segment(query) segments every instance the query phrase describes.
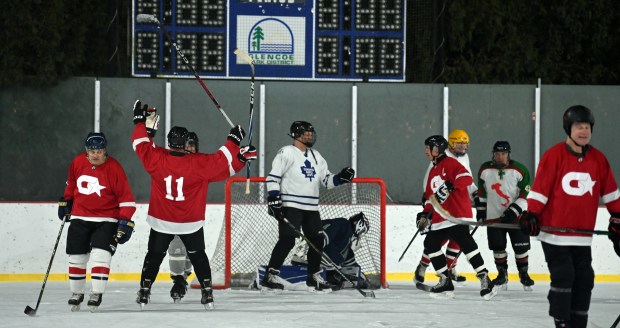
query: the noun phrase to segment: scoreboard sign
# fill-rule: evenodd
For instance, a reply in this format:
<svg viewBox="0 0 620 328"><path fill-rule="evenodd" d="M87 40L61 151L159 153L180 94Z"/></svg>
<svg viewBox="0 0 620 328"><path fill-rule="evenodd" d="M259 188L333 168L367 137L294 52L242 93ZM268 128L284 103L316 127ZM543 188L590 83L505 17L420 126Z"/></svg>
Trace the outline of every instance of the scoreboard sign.
<svg viewBox="0 0 620 328"><path fill-rule="evenodd" d="M135 17L139 14L153 14L165 27L200 76L219 78L237 78L249 76L250 71L246 63L234 55L234 49L239 48L254 58L257 78L266 79L321 80L405 81L405 0L133 0L133 43L132 68L134 76L151 76L166 77L193 76L157 26L135 23Z"/></svg>

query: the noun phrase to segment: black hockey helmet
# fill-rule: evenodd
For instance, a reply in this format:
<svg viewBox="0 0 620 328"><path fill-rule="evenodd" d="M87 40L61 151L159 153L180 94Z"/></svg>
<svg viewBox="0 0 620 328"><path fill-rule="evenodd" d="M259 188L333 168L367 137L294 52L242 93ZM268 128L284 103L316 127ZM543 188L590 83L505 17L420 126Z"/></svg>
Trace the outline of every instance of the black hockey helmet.
<svg viewBox="0 0 620 328"><path fill-rule="evenodd" d="M188 135L186 143L186 146L193 146L195 147L195 151L198 152L199 150L199 139L196 133L194 132L189 132Z"/></svg>
<svg viewBox="0 0 620 328"><path fill-rule="evenodd" d="M168 144L169 148L174 149L184 149L185 146L188 139L189 131L184 127L173 126L167 136Z"/></svg>
<svg viewBox="0 0 620 328"><path fill-rule="evenodd" d="M425 146L429 146L431 152L436 146L440 154L445 154L445 152L448 146L448 142L443 136L439 135L434 135L429 137L424 141Z"/></svg>
<svg viewBox="0 0 620 328"><path fill-rule="evenodd" d="M312 124L308 122L304 121L296 121L291 124L290 130L290 135L294 140L304 135L305 132L312 132L312 138L310 141L303 143L308 147L312 147L316 141L316 133L314 128Z"/></svg>
<svg viewBox="0 0 620 328"><path fill-rule="evenodd" d="M100 132L90 132L87 136L85 140L85 147L87 151L89 150L106 149L107 147L107 140L104 134Z"/></svg>
<svg viewBox="0 0 620 328"><path fill-rule="evenodd" d="M359 238L362 234L367 233L370 228L369 220L367 218L363 212L354 215L349 218L349 220L354 235Z"/></svg>
<svg viewBox="0 0 620 328"><path fill-rule="evenodd" d="M498 141L494 144L492 152L494 153L497 152L506 152L510 153L511 151L511 147L508 141Z"/></svg>
<svg viewBox="0 0 620 328"><path fill-rule="evenodd" d="M591 128L592 132L595 121L592 111L588 108L582 105L576 105L568 108L565 112L563 116L563 126L565 131L568 136L570 136L571 130L573 123L580 122L590 123Z"/></svg>

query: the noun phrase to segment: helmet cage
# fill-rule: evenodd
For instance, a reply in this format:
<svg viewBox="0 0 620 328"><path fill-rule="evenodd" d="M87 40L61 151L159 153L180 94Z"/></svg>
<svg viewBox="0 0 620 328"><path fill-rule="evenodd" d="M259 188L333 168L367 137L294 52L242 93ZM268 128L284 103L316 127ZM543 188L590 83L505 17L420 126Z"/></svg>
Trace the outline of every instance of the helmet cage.
<svg viewBox="0 0 620 328"><path fill-rule="evenodd" d="M351 225L353 232L354 235L359 238L361 235L367 233L370 227L369 221L368 220L363 212L360 212L350 218Z"/></svg>

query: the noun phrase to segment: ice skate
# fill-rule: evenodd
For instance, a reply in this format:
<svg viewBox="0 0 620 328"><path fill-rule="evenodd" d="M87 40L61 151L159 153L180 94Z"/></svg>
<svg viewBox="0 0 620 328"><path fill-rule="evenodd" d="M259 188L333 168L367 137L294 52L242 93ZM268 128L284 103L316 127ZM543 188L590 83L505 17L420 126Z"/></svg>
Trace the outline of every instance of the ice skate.
<svg viewBox="0 0 620 328"><path fill-rule="evenodd" d="M494 286L488 276L488 271L485 270L476 274L481 283L481 289L480 294L485 300L489 300L494 297L497 293L498 292L498 288Z"/></svg>
<svg viewBox="0 0 620 328"><path fill-rule="evenodd" d="M325 281L321 275L322 270L319 271L311 275L309 275L306 281L306 285L308 286L308 291L313 292L328 293L334 291L332 290L333 286Z"/></svg>
<svg viewBox="0 0 620 328"><path fill-rule="evenodd" d="M92 313L96 312L102 301L102 294L100 293L92 293L90 296L90 298L87 304L89 308Z"/></svg>
<svg viewBox="0 0 620 328"><path fill-rule="evenodd" d="M173 285L170 291L170 295L174 302L175 303L180 303L182 298L186 295L187 289L187 282L183 276L181 275L176 275L172 277L173 281Z"/></svg>
<svg viewBox="0 0 620 328"><path fill-rule="evenodd" d="M454 298L454 286L450 277L444 274L437 274L440 279L438 284L430 288L429 294L432 298L445 299Z"/></svg>
<svg viewBox="0 0 620 328"><path fill-rule="evenodd" d="M136 302L141 305L141 309L144 309L145 305L149 303L150 299L151 287L151 281L147 279L145 281L141 283L141 287L139 291L137 293L137 297Z"/></svg>
<svg viewBox="0 0 620 328"><path fill-rule="evenodd" d="M425 274L427 267L427 266L420 264L419 264L416 269L414 273L414 281L416 284L419 283L423 283L425 280Z"/></svg>
<svg viewBox="0 0 620 328"><path fill-rule="evenodd" d="M452 281L459 283L463 283L466 281L466 277L463 276L458 274L455 268L451 268L453 269L447 271L446 274Z"/></svg>
<svg viewBox="0 0 620 328"><path fill-rule="evenodd" d="M498 268L498 274L496 278L492 280L492 285L498 287L498 290L506 291L508 286L508 277L507 268L499 267Z"/></svg>
<svg viewBox="0 0 620 328"><path fill-rule="evenodd" d="M80 310L80 306L84 299L84 294L78 293L74 293L68 301L68 305L69 305L72 312L76 312Z"/></svg>
<svg viewBox="0 0 620 328"><path fill-rule="evenodd" d="M208 288L203 288L201 289L202 295L201 300L201 304L203 304L207 310L213 310L214 306L213 291L211 287L206 287Z"/></svg>
<svg viewBox="0 0 620 328"><path fill-rule="evenodd" d="M276 291L280 291L284 289L283 283L278 282L278 276L280 271L272 268L268 268L265 272L263 279L261 282L261 291L264 292Z"/></svg>
<svg viewBox="0 0 620 328"><path fill-rule="evenodd" d="M533 291L533 287L535 283L530 277L527 271L527 268L520 268L519 271L519 275L520 281L523 287L524 291Z"/></svg>

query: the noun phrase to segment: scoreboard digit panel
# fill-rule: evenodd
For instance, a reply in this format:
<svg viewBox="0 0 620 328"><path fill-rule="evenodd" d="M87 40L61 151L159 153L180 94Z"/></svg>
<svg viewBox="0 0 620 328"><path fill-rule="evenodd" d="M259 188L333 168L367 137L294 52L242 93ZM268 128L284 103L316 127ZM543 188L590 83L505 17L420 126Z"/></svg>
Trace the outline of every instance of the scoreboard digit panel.
<svg viewBox="0 0 620 328"><path fill-rule="evenodd" d="M249 67L233 53L236 48L244 50L254 58L257 77L268 79L321 80L405 81L405 16L406 0L134 0L133 14L153 14L161 21L199 74L204 77L225 78L238 78L249 77ZM156 26L133 24L133 76L193 76Z"/></svg>

